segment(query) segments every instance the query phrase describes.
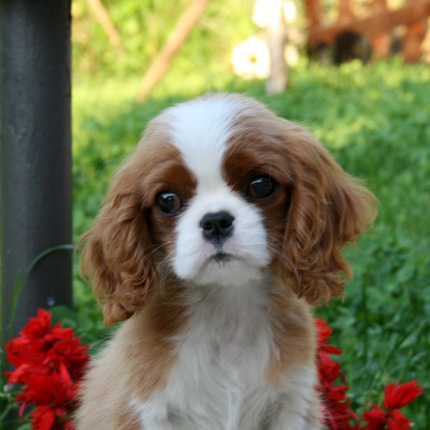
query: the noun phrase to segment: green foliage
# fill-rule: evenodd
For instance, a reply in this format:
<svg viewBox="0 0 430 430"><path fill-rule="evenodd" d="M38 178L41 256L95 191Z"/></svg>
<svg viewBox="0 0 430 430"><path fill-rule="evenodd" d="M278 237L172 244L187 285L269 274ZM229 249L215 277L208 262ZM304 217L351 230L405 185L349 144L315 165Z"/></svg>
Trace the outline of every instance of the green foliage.
<svg viewBox="0 0 430 430"><path fill-rule="evenodd" d="M73 59L75 73L79 75L83 73L101 74L106 77L114 75L128 76L132 74L142 77L166 41L181 15L191 2L190 0L180 0L173 2L169 0L129 0L125 1L109 0L103 1L113 23L119 34L122 45L127 55L122 58L110 43L108 37L84 0L73 0ZM185 77L197 67L205 69L209 63L219 69L229 63L232 47L255 31L250 18L254 1L248 0L212 0L173 64L177 78L179 73ZM211 76L216 79L216 72Z"/></svg>
<svg viewBox="0 0 430 430"><path fill-rule="evenodd" d="M165 107L208 90L239 91L258 98L280 115L305 124L328 147L346 171L363 179L378 198L379 215L372 230L360 242L358 248L349 250L348 257L352 262L355 275L353 282L346 288L345 300L317 310L334 329L333 343L344 351L341 361L353 394L354 407L361 409L379 400L386 382L417 378L428 391L430 387L429 371L430 329L430 229L430 119L428 105L430 98L430 69L426 66L406 66L396 59L367 66L354 62L337 68L305 63L292 71L290 90L278 96L266 96L262 83L241 81L226 72L209 86L202 70L195 70L186 81L169 78L158 88L153 99L142 105L134 102L139 80L78 81L74 92L75 180L75 236L79 235L90 226L113 174L123 157L131 153L148 121ZM80 323L98 325L100 317L89 290L76 275L76 292ZM423 395L404 412L416 421L418 429L430 428L430 413Z"/></svg>
<svg viewBox="0 0 430 430"><path fill-rule="evenodd" d="M1 382L0 391L0 430L14 429L18 429L19 424L18 420L13 418L12 414L15 413L18 408L18 404L14 400L18 393L18 391L14 390L12 391L10 386L6 385L7 379L4 375L0 375L0 384ZM3 351L1 348L0 351L3 355Z"/></svg>
<svg viewBox="0 0 430 430"><path fill-rule="evenodd" d="M106 340L107 340L113 335L113 330L109 330L101 324L100 318L96 319L88 318L83 318L76 312L64 306L56 306L49 309L52 314L52 324L61 323L63 328L72 328L75 335L81 338L81 345L90 345L88 352L91 355L95 355Z"/></svg>

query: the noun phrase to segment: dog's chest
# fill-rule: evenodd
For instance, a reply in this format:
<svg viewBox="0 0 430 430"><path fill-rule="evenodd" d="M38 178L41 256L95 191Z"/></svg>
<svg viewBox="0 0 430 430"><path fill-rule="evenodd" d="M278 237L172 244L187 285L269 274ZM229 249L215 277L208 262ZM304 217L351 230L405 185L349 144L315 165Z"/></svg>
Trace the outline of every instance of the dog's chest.
<svg viewBox="0 0 430 430"><path fill-rule="evenodd" d="M271 400L272 394L265 383L265 374L273 346L272 332L269 321L267 299L261 291L259 295L242 294L239 290L225 295L215 294L194 305L186 332L177 339L177 361L165 392L169 399L172 417L182 423L184 428L193 429L246 429L261 428L264 412Z"/></svg>

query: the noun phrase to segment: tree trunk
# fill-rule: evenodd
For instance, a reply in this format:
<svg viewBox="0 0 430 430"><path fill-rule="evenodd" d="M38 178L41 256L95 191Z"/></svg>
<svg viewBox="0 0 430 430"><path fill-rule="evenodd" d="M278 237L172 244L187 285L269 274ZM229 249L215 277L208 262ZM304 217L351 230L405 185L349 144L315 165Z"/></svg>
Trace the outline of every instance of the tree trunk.
<svg viewBox="0 0 430 430"><path fill-rule="evenodd" d="M351 21L353 20L355 16L354 9L354 1L352 0L339 0L338 7L338 22L346 22Z"/></svg>
<svg viewBox="0 0 430 430"><path fill-rule="evenodd" d="M305 5L306 3L306 16L310 27L317 27L321 25L322 23L322 9L321 5L320 0L306 0Z"/></svg>
<svg viewBox="0 0 430 430"><path fill-rule="evenodd" d="M390 54L391 50L391 36L388 31L384 31L374 35L371 39L372 56L376 59L381 59L388 58ZM372 8L374 14L378 14L387 11L387 0L373 0Z"/></svg>
<svg viewBox="0 0 430 430"><path fill-rule="evenodd" d="M286 43L286 25L283 12L284 0L270 0L269 11L269 20L267 30L267 36L270 58L270 74L266 86L267 93L271 95L282 93L288 85L288 69L284 54Z"/></svg>
<svg viewBox="0 0 430 430"><path fill-rule="evenodd" d="M138 100L143 101L149 94L155 85L163 78L176 54L187 39L198 20L204 12L209 0L194 0L187 9L183 13L169 37L163 48L150 67L143 79L138 94Z"/></svg>
<svg viewBox="0 0 430 430"><path fill-rule="evenodd" d="M415 63L419 61L421 57L421 42L423 41L425 28L423 22L419 21L412 24L408 26L407 31L403 39L402 51L403 55L404 61L408 63ZM417 0L407 0L407 4L413 5Z"/></svg>

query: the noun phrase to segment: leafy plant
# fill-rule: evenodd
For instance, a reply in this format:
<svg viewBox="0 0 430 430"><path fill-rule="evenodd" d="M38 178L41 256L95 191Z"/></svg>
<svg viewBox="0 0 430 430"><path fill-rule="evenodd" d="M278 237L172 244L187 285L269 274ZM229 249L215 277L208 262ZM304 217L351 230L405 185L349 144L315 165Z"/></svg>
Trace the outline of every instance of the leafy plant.
<svg viewBox="0 0 430 430"><path fill-rule="evenodd" d="M74 0L72 9L73 19L73 64L77 75L96 73L106 78L113 75L125 77L136 76L141 78L163 46L184 10L191 3L187 0L181 0L174 2L167 0L129 0L122 2L107 0L103 2L120 36L126 55L122 58L111 45L107 36L84 0ZM187 42L182 48L174 62L175 74L187 75L197 67L206 70L205 74L195 75L193 79L217 79L220 69L230 62L231 47L247 37L255 30L251 20L253 4L252 0L212 0L206 9L203 16L193 30Z"/></svg>

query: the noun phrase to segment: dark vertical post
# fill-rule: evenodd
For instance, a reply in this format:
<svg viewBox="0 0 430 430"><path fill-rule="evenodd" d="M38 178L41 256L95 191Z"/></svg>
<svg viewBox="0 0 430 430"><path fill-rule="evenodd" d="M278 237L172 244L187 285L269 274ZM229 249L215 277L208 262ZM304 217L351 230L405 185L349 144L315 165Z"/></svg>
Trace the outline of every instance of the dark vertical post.
<svg viewBox="0 0 430 430"><path fill-rule="evenodd" d="M1 210L1 293L2 307L1 323L3 342L8 335L12 319L12 306L15 282L17 274L23 275L36 257L50 248L71 242L71 127L70 0L0 0L0 68ZM11 333L15 335L39 307L47 308L59 304L71 305L72 298L71 279L71 250L62 250L50 253L39 261L31 271L19 295L17 311Z"/></svg>

